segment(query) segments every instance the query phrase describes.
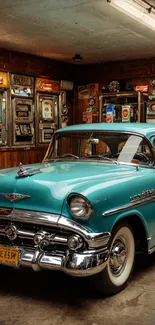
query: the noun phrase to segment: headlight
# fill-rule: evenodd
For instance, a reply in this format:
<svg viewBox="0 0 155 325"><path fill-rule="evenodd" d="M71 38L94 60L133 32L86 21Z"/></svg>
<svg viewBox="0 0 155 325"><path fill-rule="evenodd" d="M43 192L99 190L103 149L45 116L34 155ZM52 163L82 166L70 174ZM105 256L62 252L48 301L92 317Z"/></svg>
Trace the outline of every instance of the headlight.
<svg viewBox="0 0 155 325"><path fill-rule="evenodd" d="M93 211L90 203L86 198L81 196L76 195L69 199L69 205L71 213L74 218L84 220L88 220L91 216Z"/></svg>

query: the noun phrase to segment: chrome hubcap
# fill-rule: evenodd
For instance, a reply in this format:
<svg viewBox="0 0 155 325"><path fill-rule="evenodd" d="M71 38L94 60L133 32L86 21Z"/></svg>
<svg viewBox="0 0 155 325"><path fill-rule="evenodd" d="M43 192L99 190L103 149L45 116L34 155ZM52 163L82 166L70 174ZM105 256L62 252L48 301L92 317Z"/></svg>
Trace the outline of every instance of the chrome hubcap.
<svg viewBox="0 0 155 325"><path fill-rule="evenodd" d="M113 243L110 255L109 263L110 267L110 269L113 275L118 276L122 273L125 267L127 259L127 249L125 239L121 237L117 237Z"/></svg>

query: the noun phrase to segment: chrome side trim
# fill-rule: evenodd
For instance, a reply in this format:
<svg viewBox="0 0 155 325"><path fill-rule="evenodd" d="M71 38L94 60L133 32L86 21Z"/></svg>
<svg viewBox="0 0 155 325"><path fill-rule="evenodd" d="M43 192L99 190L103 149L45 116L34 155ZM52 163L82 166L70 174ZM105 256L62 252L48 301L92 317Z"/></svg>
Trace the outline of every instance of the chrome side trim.
<svg viewBox="0 0 155 325"><path fill-rule="evenodd" d="M69 230L80 235L86 242L90 248L104 247L107 246L111 235L109 232L95 233L90 231L90 230L74 221L75 220L67 219L66 217L54 214L25 210L12 209L9 214L4 213L3 215L4 208L0 208L0 219L3 219L14 222L18 222L35 224L40 225L52 227L52 226L64 229Z"/></svg>
<svg viewBox="0 0 155 325"><path fill-rule="evenodd" d="M139 200L130 203L122 206L120 207L105 211L102 215L105 217L118 213L126 211L132 208L133 208L143 205L150 203L154 201L155 201L155 195L150 197L149 197Z"/></svg>

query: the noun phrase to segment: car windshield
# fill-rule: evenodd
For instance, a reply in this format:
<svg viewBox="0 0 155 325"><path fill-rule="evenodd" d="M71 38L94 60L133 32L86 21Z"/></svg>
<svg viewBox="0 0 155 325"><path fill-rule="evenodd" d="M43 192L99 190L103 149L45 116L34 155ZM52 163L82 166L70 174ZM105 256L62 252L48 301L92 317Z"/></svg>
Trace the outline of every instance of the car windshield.
<svg viewBox="0 0 155 325"><path fill-rule="evenodd" d="M146 140L142 137L138 135L134 134L129 134L122 132L106 132L102 131L94 132L77 132L65 132L55 133L52 140L45 158L45 160L58 159L79 159L79 161L85 159L89 159L101 160L105 162L109 161L119 163L129 163L142 164L149 165L153 163L153 157L149 146Z"/></svg>

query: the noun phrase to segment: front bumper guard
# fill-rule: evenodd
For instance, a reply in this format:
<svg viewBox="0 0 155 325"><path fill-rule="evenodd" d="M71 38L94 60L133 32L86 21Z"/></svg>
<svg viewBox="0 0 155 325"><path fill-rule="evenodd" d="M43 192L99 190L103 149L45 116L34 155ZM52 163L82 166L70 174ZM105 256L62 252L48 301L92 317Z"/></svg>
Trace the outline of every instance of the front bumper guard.
<svg viewBox="0 0 155 325"><path fill-rule="evenodd" d="M34 252L23 248L18 250L20 251L19 258L19 266L32 267L36 271L42 269L59 270L70 275L78 277L83 277L92 275L98 273L104 269L107 263L109 255L109 250L105 249L90 251L76 252L68 250L64 253L56 252L52 253L44 252L37 248Z"/></svg>

